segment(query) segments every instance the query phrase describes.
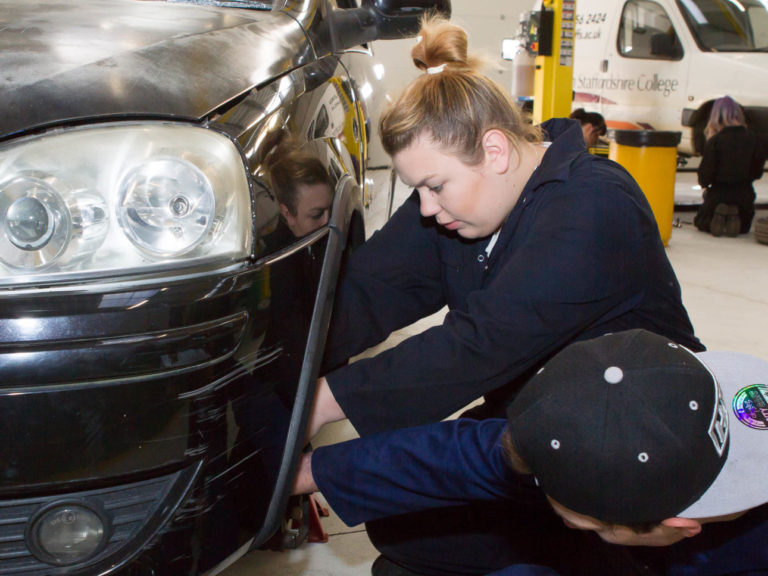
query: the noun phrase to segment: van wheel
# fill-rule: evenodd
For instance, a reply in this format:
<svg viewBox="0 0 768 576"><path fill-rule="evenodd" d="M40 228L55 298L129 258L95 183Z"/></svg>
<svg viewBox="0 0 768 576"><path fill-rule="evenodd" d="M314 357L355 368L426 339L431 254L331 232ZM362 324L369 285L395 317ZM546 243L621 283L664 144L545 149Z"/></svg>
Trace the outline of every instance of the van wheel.
<svg viewBox="0 0 768 576"><path fill-rule="evenodd" d="M702 105L701 107L694 112L690 119L692 130L693 145L695 154L699 155L703 154L704 146L706 142L706 138L704 133L711 111L714 101L710 100Z"/></svg>
<svg viewBox="0 0 768 576"><path fill-rule="evenodd" d="M705 121L696 122L693 128L693 142L694 152L698 155L703 155L704 147L706 143L705 130L707 122Z"/></svg>
<svg viewBox="0 0 768 576"><path fill-rule="evenodd" d="M755 238L759 243L768 245L768 217L761 217L756 220L754 224L754 234Z"/></svg>

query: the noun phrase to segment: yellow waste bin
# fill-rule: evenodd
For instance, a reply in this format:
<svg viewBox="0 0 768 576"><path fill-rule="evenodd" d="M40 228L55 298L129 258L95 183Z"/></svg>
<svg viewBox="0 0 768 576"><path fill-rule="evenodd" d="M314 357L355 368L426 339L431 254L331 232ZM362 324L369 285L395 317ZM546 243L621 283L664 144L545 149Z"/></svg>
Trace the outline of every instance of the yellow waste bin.
<svg viewBox="0 0 768 576"><path fill-rule="evenodd" d="M677 162L677 147L681 139L681 132L644 130L622 130L613 130L613 137L610 143L609 158L621 164L635 179L647 198L656 219L663 244L667 245L671 236L674 207L674 191Z"/></svg>

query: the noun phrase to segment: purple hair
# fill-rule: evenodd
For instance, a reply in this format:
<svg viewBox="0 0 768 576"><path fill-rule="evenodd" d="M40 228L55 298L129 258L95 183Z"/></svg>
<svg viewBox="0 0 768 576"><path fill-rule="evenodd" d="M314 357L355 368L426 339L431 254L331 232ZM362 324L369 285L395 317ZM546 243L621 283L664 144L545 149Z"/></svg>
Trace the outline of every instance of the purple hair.
<svg viewBox="0 0 768 576"><path fill-rule="evenodd" d="M741 106L729 96L724 96L715 100L711 110L710 117L705 130L705 135L708 140L726 126L746 125L744 114Z"/></svg>

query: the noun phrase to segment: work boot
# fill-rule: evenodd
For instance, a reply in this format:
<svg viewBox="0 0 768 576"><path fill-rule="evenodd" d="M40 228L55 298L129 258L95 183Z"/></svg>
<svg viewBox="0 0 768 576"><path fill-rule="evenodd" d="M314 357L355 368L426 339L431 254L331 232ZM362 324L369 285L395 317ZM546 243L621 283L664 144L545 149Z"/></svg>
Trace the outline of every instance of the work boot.
<svg viewBox="0 0 768 576"><path fill-rule="evenodd" d="M375 560L372 566L371 571L372 576L423 576L419 574L402 567L389 560L382 555L380 555Z"/></svg>
<svg viewBox="0 0 768 576"><path fill-rule="evenodd" d="M741 225L738 206L728 206L729 211L726 216L725 225L725 235L729 237L737 237L739 234Z"/></svg>
<svg viewBox="0 0 768 576"><path fill-rule="evenodd" d="M721 203L716 206L710 225L710 233L716 237L720 237L724 235L726 230L726 220L727 216L730 212L730 206Z"/></svg>

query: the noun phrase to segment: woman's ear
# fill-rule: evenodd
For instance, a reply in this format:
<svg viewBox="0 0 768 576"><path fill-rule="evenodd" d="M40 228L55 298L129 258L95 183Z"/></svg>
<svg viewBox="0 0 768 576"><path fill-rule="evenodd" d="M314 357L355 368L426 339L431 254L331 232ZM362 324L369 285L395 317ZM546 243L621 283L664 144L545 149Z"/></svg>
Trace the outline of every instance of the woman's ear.
<svg viewBox="0 0 768 576"><path fill-rule="evenodd" d="M484 133L481 141L484 153L485 164L495 172L499 174L505 173L509 169L511 158L510 160L511 145L505 134L497 129L490 129Z"/></svg>
<svg viewBox="0 0 768 576"><path fill-rule="evenodd" d="M663 525L674 529L680 533L683 536L687 538L695 536L701 532L702 526L697 520L675 517L664 520L660 523Z"/></svg>
<svg viewBox="0 0 768 576"><path fill-rule="evenodd" d="M279 204L281 213L285 221L288 226L292 231L296 225L296 218L291 212L287 205L281 203Z"/></svg>

